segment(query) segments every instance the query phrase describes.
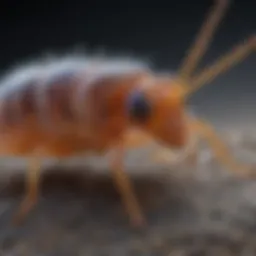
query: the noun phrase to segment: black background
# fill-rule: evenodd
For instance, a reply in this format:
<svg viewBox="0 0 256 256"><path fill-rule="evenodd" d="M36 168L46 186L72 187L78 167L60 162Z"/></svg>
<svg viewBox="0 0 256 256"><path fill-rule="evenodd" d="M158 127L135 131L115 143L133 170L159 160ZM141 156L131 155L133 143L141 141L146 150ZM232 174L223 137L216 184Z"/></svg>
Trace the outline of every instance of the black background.
<svg viewBox="0 0 256 256"><path fill-rule="evenodd" d="M1 1L0 11L1 23L1 58L0 67L2 71L8 67L25 60L37 57L45 53L66 53L71 52L78 48L85 49L90 52L104 50L110 54L133 55L137 57L146 58L153 62L157 68L174 71L178 68L187 49L192 42L206 15L214 1L191 1L187 0L175 1L81 1L75 0L71 1L10 1ZM243 62L224 74L198 93L204 95L196 102L205 103L208 108L221 110L216 102L232 102L232 107L226 105L232 112L233 104L241 106L243 97L249 105L255 102L256 94L255 56L251 56ZM200 66L208 64L235 45L256 31L256 5L254 1L245 1L237 0L232 2L218 30L212 44ZM206 97L204 93L209 92ZM218 82L218 86L213 85Z"/></svg>

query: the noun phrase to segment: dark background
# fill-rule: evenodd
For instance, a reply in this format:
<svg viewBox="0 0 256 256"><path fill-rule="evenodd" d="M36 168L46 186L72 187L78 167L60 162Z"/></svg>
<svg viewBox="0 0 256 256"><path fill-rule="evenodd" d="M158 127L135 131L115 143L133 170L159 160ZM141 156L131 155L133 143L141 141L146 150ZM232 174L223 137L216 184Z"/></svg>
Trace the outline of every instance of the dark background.
<svg viewBox="0 0 256 256"><path fill-rule="evenodd" d="M21 61L37 57L45 53L55 53L59 54L71 52L78 48L96 52L102 50L110 54L132 55L137 57L146 58L153 62L157 68L174 71L178 68L187 49L191 44L207 13L214 1L147 1L59 1L36 1L32 2L26 1L12 1L1 1L0 10L1 23L0 28L2 33L1 40L1 57L0 68L3 70ZM252 54L249 58L221 76L196 94L194 105L203 105L205 110L212 112L226 114L244 110L243 116L249 114L256 114L255 109L252 105L255 101L256 89L255 83L256 79L255 69L256 59ZM232 2L228 10L210 48L201 64L201 66L209 63L254 32L256 27L256 4L252 1L245 1L237 0Z"/></svg>

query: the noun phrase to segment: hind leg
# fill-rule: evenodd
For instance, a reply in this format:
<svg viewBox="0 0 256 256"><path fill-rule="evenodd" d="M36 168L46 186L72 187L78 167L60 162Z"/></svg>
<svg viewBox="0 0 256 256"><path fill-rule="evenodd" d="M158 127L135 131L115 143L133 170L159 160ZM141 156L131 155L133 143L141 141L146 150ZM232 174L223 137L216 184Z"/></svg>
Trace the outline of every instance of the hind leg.
<svg viewBox="0 0 256 256"><path fill-rule="evenodd" d="M247 177L252 174L252 167L239 163L230 153L228 149L223 142L218 136L211 125L210 125L204 121L196 119L193 119L191 122L192 127L195 132L206 140L210 145L216 157L219 162L225 165L232 170L237 174L242 176Z"/></svg>
<svg viewBox="0 0 256 256"><path fill-rule="evenodd" d="M14 225L19 225L25 218L33 208L37 202L38 200L38 192L40 175L40 171L41 163L38 158L32 158L29 162L29 164L26 175L26 192L25 197L22 202L19 208L17 213L14 216L13 220L12 220Z"/></svg>

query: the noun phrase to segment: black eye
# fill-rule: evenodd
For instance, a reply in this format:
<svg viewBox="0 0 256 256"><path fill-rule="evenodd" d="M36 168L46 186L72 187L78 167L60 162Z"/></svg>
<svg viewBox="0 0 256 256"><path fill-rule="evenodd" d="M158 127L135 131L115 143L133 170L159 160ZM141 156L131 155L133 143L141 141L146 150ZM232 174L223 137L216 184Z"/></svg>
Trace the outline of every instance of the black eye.
<svg viewBox="0 0 256 256"><path fill-rule="evenodd" d="M140 92L134 92L129 96L128 101L128 108L129 114L131 118L137 121L144 121L148 119L150 115L151 111L151 107L149 102L147 98Z"/></svg>

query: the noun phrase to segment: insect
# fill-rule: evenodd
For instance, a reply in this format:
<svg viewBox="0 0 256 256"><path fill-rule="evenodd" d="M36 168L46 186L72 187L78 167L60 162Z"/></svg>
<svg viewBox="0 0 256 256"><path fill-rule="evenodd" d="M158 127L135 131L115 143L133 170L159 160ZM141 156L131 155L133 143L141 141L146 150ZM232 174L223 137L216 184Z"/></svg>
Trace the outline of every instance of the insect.
<svg viewBox="0 0 256 256"><path fill-rule="evenodd" d="M155 73L149 68L139 63L104 59L85 59L81 58L52 61L47 61L30 65L9 73L3 80L0 89L0 155L24 156L29 158L26 178L27 190L18 212L14 217L14 223L19 224L36 204L39 192L40 182L40 167L44 157L55 157L62 158L84 152L91 152L103 153L109 150L112 152L111 168L111 174L122 198L132 225L137 227L145 225L146 221L134 192L129 178L123 168L123 158L127 149L148 143L153 140L157 141L169 148L185 148L192 133L196 133L205 137L211 144L220 160L232 168L240 170L240 166L230 156L222 143L215 134L210 125L203 121L190 117L185 108L187 99L191 94L255 50L256 39L254 34L245 41L215 63L192 77L192 74L197 64L202 57L208 46L214 31L223 15L228 3L223 0L216 3L176 76Z"/></svg>

